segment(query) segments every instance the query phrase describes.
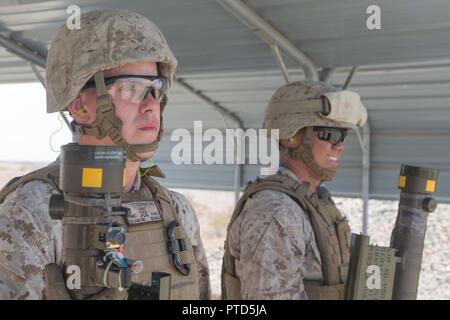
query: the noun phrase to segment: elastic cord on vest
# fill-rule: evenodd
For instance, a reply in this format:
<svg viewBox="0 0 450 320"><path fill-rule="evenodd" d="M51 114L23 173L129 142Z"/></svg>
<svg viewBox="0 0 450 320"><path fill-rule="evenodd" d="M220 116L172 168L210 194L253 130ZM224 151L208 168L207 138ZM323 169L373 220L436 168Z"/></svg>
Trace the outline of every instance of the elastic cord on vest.
<svg viewBox="0 0 450 320"><path fill-rule="evenodd" d="M328 169L320 167L313 159L312 149L312 145L313 127L307 127L305 136L304 140L300 145L300 146L294 149L290 150L289 154L293 158L297 160L302 160L309 169L317 176L319 180L323 181L327 181L331 180L335 177L336 173L336 169Z"/></svg>

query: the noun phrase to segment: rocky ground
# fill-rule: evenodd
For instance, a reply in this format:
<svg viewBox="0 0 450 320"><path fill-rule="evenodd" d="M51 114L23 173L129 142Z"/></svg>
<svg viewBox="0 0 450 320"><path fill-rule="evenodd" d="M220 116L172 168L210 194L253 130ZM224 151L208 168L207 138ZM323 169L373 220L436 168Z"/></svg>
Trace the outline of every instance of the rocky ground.
<svg viewBox="0 0 450 320"><path fill-rule="evenodd" d="M421 275L419 285L418 299L450 299L450 204L440 204L435 212L429 215ZM234 206L234 194L230 192L194 190L176 190L185 194L193 205L197 212L201 228L202 239L209 259L213 297L217 299L220 295L220 277L223 248L227 225ZM399 202L391 201L370 200L369 205L369 234L371 238L371 243L385 246L389 246L389 238L396 218ZM362 219L362 203L361 199L341 198L336 198L335 201L340 210L348 217L353 233L361 233ZM19 163L13 164L0 162L0 186L2 186L13 177L24 174L42 166L42 164Z"/></svg>
<svg viewBox="0 0 450 320"><path fill-rule="evenodd" d="M450 204L440 204L436 210L429 217L425 243L425 247L419 284L418 299L450 299ZM195 208L198 215L201 227L201 232L211 270L212 291L215 298L220 297L220 276L223 253L223 246L228 222L233 210L234 194L230 192L219 192L192 190L178 190L186 195ZM370 237L371 244L376 244L380 246L389 246L391 232L393 228L398 209L398 201L369 200L369 224L368 233ZM362 200L347 198L335 198L336 205L348 218L353 232L359 234L362 230Z"/></svg>

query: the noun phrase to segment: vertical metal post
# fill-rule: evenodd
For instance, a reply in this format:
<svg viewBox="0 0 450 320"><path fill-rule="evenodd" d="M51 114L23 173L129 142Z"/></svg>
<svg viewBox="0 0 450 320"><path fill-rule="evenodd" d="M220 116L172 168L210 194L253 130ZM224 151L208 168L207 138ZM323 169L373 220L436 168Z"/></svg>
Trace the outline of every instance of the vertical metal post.
<svg viewBox="0 0 450 320"><path fill-rule="evenodd" d="M364 235L368 235L368 218L369 206L370 184L370 126L368 121L362 129L363 131L363 141L364 145L363 152L363 159L362 168L363 172L362 177L362 189L363 207L362 228L362 232Z"/></svg>
<svg viewBox="0 0 450 320"><path fill-rule="evenodd" d="M370 184L370 125L368 120L365 125L362 129L363 133L362 138L358 128L355 128L362 152L362 197L363 203L362 226L362 233L367 236L368 232L368 218L369 206ZM343 86L342 90L346 90L350 84L359 66L353 66Z"/></svg>
<svg viewBox="0 0 450 320"><path fill-rule="evenodd" d="M234 183L235 201L235 203L236 205L239 200L240 196L240 190L242 178L242 173L243 165L241 164L236 164L235 166Z"/></svg>

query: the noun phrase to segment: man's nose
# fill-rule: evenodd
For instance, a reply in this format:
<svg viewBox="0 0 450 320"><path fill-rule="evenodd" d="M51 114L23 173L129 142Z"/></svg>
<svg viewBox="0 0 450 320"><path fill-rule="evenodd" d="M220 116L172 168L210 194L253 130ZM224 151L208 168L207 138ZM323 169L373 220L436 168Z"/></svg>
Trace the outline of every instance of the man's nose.
<svg viewBox="0 0 450 320"><path fill-rule="evenodd" d="M140 103L139 110L142 114L149 111L153 112L157 112L159 110L160 106L160 101L157 101L151 97L148 97L150 98L145 99Z"/></svg>
<svg viewBox="0 0 450 320"><path fill-rule="evenodd" d="M332 145L332 147L334 150L342 152L343 151L345 147L343 142L340 142L334 145Z"/></svg>

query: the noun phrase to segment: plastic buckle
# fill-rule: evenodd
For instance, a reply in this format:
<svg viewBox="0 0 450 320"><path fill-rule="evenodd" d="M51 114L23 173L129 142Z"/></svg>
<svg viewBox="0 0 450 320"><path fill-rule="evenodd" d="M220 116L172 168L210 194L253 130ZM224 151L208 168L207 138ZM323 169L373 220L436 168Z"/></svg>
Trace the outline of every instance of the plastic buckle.
<svg viewBox="0 0 450 320"><path fill-rule="evenodd" d="M110 100L109 95L101 95L103 96L98 96L96 101L98 106L99 106L99 110L103 113L109 112L112 109Z"/></svg>

